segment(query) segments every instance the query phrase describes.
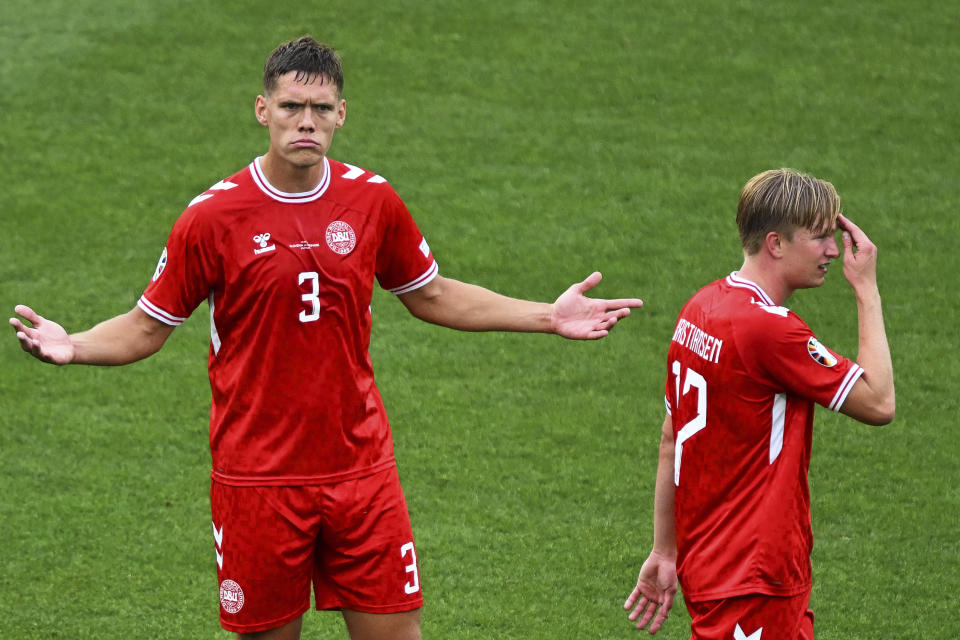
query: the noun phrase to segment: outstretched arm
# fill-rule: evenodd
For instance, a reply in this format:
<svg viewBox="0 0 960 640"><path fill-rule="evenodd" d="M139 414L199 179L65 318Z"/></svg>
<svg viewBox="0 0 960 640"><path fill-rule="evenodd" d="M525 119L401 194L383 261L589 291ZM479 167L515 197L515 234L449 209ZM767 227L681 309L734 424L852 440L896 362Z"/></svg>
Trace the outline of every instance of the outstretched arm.
<svg viewBox="0 0 960 640"><path fill-rule="evenodd" d="M10 322L24 351L45 362L58 365L72 364L117 365L127 364L151 355L160 349L174 328L150 317L137 307L126 313L105 321L84 332L69 334L58 324L41 316L25 305L17 305L14 311L33 326L28 326L18 318L11 318Z"/></svg>
<svg viewBox="0 0 960 640"><path fill-rule="evenodd" d="M650 634L655 634L666 620L673 603L677 588L676 560L677 556L674 517L674 480L673 476L674 454L674 436L671 416L667 415L663 424L659 454L654 506L654 542L653 549L641 568L636 586L624 603L624 609L631 610L628 619L636 622L637 630L647 627Z"/></svg>
<svg viewBox="0 0 960 640"><path fill-rule="evenodd" d="M598 271L583 281L570 286L553 304L510 298L478 286L439 276L425 286L399 297L411 313L422 320L450 328L467 331L506 331L554 333L572 339L595 339L605 337L613 325L629 314L631 309L643 305L641 300L632 298L611 300L587 298L584 293L598 284L602 276Z"/></svg>
<svg viewBox="0 0 960 640"><path fill-rule="evenodd" d="M892 421L895 414L895 395L891 356L884 325L880 296L876 276L877 248L860 228L842 215L838 218L838 225L842 231L844 275L854 290L858 309L859 343L857 362L864 370L864 374L859 378L839 410L844 413L867 424L882 425Z"/></svg>

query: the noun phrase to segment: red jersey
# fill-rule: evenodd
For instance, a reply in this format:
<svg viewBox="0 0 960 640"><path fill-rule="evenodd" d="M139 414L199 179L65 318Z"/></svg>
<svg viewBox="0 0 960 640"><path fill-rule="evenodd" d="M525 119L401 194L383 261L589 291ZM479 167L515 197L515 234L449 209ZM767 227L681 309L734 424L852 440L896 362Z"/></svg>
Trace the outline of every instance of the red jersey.
<svg viewBox="0 0 960 640"><path fill-rule="evenodd" d="M863 371L857 364L824 347L797 315L774 303L760 287L734 273L703 288L688 301L680 313L668 354L666 405L672 419L675 442L674 473L678 571L685 598L691 601L715 600L751 593L790 597L810 588L812 537L808 481L814 401L837 412Z"/></svg>
<svg viewBox="0 0 960 640"><path fill-rule="evenodd" d="M326 159L322 181L307 193L284 193L270 185L260 168L259 157L244 169L193 199L174 226L153 279L137 304L145 312L168 325L180 325L202 300L209 300L211 336L209 375L212 391L210 435L214 479L232 485L302 485L339 481L370 474L394 464L392 438L369 358L373 282L397 294L420 288L436 276L439 269L428 246L401 199L383 178L358 167Z"/></svg>

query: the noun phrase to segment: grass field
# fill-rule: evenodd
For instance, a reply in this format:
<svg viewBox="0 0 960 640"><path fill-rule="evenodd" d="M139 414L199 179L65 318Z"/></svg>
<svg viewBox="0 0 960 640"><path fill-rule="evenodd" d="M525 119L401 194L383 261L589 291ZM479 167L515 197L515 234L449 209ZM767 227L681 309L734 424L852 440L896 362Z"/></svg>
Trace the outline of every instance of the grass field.
<svg viewBox="0 0 960 640"><path fill-rule="evenodd" d="M265 55L279 42L307 32L336 46L344 56L348 117L330 156L379 172L404 196L446 274L519 297L550 300L595 269L605 273L597 296L641 296L646 306L601 342L573 343L549 335L461 334L419 323L385 292L375 294L372 356L394 430L396 450L417 538L425 596L425 639L627 638L634 632L620 609L652 540L652 500L667 345L678 308L697 288L741 265L733 218L739 187L759 170L789 165L835 182L847 210L880 247L880 278L897 382L898 418L886 428L869 428L825 411L818 413L811 477L815 534L813 603L819 639L956 639L960 625L960 446L958 442L958 261L960 13L950 3L877 1L507 2L278 3L87 0L6 0L0 14L0 145L5 183L0 192L0 307L26 303L75 332L131 307L148 281L172 224L189 199L266 150L266 135L251 114ZM125 368L50 368L27 358L11 334L0 346L0 638L228 638L217 623L217 589L208 500L206 351L209 339L205 306L152 358ZM853 357L857 347L856 304L837 267L820 290L800 292L789 303L828 345ZM309 613L303 626L306 639L346 637L338 615ZM659 638L687 639L688 619L680 603Z"/></svg>

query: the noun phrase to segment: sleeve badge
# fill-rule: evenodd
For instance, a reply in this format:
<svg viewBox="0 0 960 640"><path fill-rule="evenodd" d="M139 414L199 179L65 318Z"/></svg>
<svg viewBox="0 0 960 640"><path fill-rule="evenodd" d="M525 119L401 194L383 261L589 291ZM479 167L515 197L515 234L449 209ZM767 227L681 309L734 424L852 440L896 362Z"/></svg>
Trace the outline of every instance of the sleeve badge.
<svg viewBox="0 0 960 640"><path fill-rule="evenodd" d="M808 340L807 347L808 352L812 359L821 365L829 368L835 366L838 362L837 358L830 353L815 337L811 336Z"/></svg>
<svg viewBox="0 0 960 640"><path fill-rule="evenodd" d="M167 253L167 249L165 246L159 260L153 276L151 281L156 281L160 276L163 272L166 266L168 258Z"/></svg>

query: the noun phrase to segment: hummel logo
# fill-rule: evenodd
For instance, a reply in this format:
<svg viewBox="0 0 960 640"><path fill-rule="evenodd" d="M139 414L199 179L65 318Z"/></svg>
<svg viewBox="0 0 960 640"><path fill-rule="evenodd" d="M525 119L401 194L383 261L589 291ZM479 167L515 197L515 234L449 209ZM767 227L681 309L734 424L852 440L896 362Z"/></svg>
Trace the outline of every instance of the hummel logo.
<svg viewBox="0 0 960 640"><path fill-rule="evenodd" d="M275 250L275 244L267 245L272 235L269 233L261 233L253 237L253 241L258 244L260 248L253 251L257 255Z"/></svg>
<svg viewBox="0 0 960 640"><path fill-rule="evenodd" d="M737 624L734 633L734 640L761 640L761 637L763 628L761 627L751 634L748 637L741 628L739 624Z"/></svg>
<svg viewBox="0 0 960 640"><path fill-rule="evenodd" d="M223 566L223 554L221 553L223 537L223 524L219 530L216 527L215 523L212 523L214 536L217 549L216 550L216 555L218 567L222 570Z"/></svg>

